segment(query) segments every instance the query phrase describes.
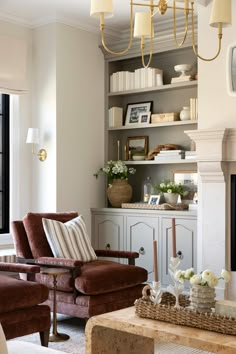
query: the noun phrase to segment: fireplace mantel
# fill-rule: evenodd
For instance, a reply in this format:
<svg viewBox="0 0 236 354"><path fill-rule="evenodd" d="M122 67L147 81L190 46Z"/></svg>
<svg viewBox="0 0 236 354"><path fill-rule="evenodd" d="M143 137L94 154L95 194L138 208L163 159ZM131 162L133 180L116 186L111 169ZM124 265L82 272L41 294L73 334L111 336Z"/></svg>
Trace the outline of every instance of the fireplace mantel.
<svg viewBox="0 0 236 354"><path fill-rule="evenodd" d="M198 199L199 203L198 210L198 229L197 256L198 272L209 268L219 274L223 268L228 269L230 265L229 258L230 219L229 215L230 195L230 188L229 184L231 172L236 173L236 129L226 128L224 129L202 129L184 132L196 143L196 152L198 164L199 181L198 192ZM224 284L220 283L217 289L217 293L218 297L223 298L225 294Z"/></svg>

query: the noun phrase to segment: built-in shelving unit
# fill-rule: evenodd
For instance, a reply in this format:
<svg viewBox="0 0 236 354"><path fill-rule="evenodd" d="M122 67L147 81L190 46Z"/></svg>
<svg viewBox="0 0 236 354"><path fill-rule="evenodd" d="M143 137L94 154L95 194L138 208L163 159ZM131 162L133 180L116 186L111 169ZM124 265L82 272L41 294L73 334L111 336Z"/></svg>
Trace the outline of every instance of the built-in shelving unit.
<svg viewBox="0 0 236 354"><path fill-rule="evenodd" d="M191 48L185 48L171 51L158 53L154 53L151 67L163 70L163 86L143 88L126 91L109 92L110 75L119 71L134 71L141 67L141 63L140 58L134 57L119 58L106 61L106 90L105 113L106 118L105 131L106 142L105 151L105 159L110 160L125 159L125 147L127 138L148 136L148 152L159 145L166 144L175 144L184 150L190 150L191 142L189 138L183 131L197 129L197 121L193 120L183 121L169 121L152 124L135 124L125 125L126 115L126 109L128 104L147 102L152 101L152 113L180 112L183 106L188 106L192 97L197 97L197 88L198 84L197 80L181 82L171 84L171 78L180 75L175 72L174 67L176 64L188 63L193 65L193 71L197 73L196 60ZM142 183L149 175L155 185L165 179L172 179L174 171L197 171L197 161L193 159L182 160L175 160L157 161L153 160L135 161L125 161L128 166L135 166L136 174L129 179L133 187L133 201L141 201ZM123 126L117 127L109 127L108 110L112 107L119 107L123 108ZM120 150L118 155L118 146L120 146Z"/></svg>

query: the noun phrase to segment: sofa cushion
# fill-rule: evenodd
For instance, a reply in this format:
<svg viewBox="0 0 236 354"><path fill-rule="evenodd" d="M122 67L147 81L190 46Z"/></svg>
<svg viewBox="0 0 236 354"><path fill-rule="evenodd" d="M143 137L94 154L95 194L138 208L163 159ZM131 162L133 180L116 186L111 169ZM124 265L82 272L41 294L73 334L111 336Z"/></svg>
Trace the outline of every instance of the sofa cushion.
<svg viewBox="0 0 236 354"><path fill-rule="evenodd" d="M47 300L49 291L47 287L43 285L34 282L26 281L19 280L12 277L1 275L0 280L0 313L2 313L24 308L30 307L41 303Z"/></svg>
<svg viewBox="0 0 236 354"><path fill-rule="evenodd" d="M33 213L29 212L23 219L23 223L27 234L30 247L34 258L43 257L48 257L46 256L52 257L53 255L49 245L44 231L42 222L42 218L47 218L60 221L62 222L66 222L78 216L78 212L73 212L51 213Z"/></svg>
<svg viewBox="0 0 236 354"><path fill-rule="evenodd" d="M84 262L88 262L98 259L92 247L89 237L87 233L86 226L82 215L81 215L65 223L54 220L44 218L42 219L44 230L46 234L47 239L53 253L54 257L74 259L79 260Z"/></svg>
<svg viewBox="0 0 236 354"><path fill-rule="evenodd" d="M81 272L80 276L75 279L75 286L77 290L84 294L89 295L96 295L115 291L135 286L147 280L147 271L143 268L137 266L121 264L116 262L99 260L84 264L81 268Z"/></svg>

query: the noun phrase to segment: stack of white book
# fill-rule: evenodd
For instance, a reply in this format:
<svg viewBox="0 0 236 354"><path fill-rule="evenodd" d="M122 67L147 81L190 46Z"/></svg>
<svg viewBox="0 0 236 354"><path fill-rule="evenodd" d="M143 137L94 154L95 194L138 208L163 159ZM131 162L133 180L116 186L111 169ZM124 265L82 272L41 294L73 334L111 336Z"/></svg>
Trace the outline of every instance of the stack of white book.
<svg viewBox="0 0 236 354"><path fill-rule="evenodd" d="M185 151L185 159L196 159L196 151Z"/></svg>
<svg viewBox="0 0 236 354"><path fill-rule="evenodd" d="M109 127L121 127L123 124L123 109L120 107L111 107L109 110Z"/></svg>
<svg viewBox="0 0 236 354"><path fill-rule="evenodd" d="M135 70L134 75L134 87L135 89L153 87L160 86L160 84L163 81L158 78L158 74L162 79L163 71L157 68L153 68L150 67L146 68L140 68Z"/></svg>
<svg viewBox="0 0 236 354"><path fill-rule="evenodd" d="M133 90L134 88L134 72L126 71L119 71L110 75L110 92L116 92L120 91Z"/></svg>
<svg viewBox="0 0 236 354"><path fill-rule="evenodd" d="M193 120L198 120L198 99L196 98L190 98L190 119Z"/></svg>
<svg viewBox="0 0 236 354"><path fill-rule="evenodd" d="M179 160L184 159L185 155L185 151L183 150L161 150L159 154L155 156L155 161L163 161L163 162L167 160Z"/></svg>
<svg viewBox="0 0 236 354"><path fill-rule="evenodd" d="M182 76L172 78L171 81L171 83L176 83L186 81L192 81L193 79L191 75L180 75Z"/></svg>

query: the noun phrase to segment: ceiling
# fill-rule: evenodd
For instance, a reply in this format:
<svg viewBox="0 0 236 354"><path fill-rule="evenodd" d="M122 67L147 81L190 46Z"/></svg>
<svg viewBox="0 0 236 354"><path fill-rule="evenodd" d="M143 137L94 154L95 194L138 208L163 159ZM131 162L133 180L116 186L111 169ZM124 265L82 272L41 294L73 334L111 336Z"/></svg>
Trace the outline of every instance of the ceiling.
<svg viewBox="0 0 236 354"><path fill-rule="evenodd" d="M24 25L33 28L54 21L62 22L64 23L73 25L92 32L99 30L98 19L92 18L90 16L90 0L0 0L0 19ZM129 0L113 0L114 11L115 15L112 19L106 21L107 27L112 31L123 30L127 28L127 24L129 20ZM204 4L206 5L210 0L198 0L198 3ZM165 19L168 15L168 12L165 16Z"/></svg>
<svg viewBox="0 0 236 354"><path fill-rule="evenodd" d="M92 31L99 31L99 23L98 19L90 17L90 0L0 0L0 19L7 20L25 25L25 26L34 27L54 21L58 21L70 24ZM129 18L129 0L114 0L113 2L115 17L109 22L112 23L111 29L125 29Z"/></svg>

